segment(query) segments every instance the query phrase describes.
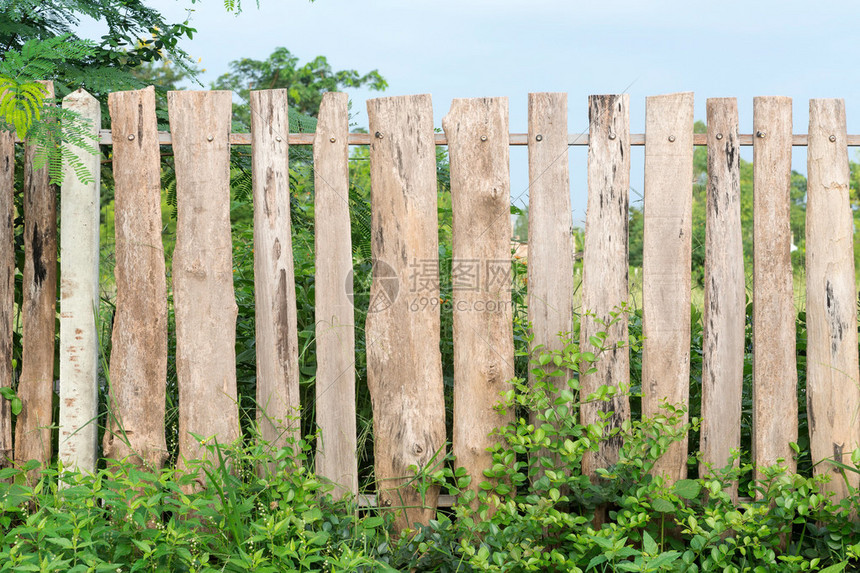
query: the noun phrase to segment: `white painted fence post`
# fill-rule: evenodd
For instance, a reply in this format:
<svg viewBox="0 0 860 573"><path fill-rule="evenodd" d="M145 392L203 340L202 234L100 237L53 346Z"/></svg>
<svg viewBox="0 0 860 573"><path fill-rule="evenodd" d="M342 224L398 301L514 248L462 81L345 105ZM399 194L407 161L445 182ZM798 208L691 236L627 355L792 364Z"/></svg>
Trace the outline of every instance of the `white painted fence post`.
<svg viewBox="0 0 860 573"><path fill-rule="evenodd" d="M64 175L60 196L62 219L60 242L61 269L60 328L60 363L59 457L65 467L74 467L93 473L97 459L97 413L98 397L97 374L99 347L97 335L97 313L99 297L99 224L100 192L100 155L75 147L72 151L86 167L94 180L87 183L82 182L68 165L64 166ZM89 130L97 137L101 124L100 103L86 91L80 89L64 97L62 105L64 109L77 112L82 119L90 122Z"/></svg>

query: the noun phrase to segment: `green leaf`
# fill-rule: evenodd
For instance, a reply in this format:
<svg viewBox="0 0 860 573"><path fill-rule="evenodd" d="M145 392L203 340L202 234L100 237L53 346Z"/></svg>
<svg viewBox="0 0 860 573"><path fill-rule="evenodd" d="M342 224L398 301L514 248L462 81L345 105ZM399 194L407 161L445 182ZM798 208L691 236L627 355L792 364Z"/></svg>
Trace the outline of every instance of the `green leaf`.
<svg viewBox="0 0 860 573"><path fill-rule="evenodd" d="M678 559L681 555L681 553L675 550L664 552L648 563L650 570L658 570Z"/></svg>
<svg viewBox="0 0 860 573"><path fill-rule="evenodd" d="M56 537L47 538L47 541L57 545L65 549L71 549L73 546L72 542L69 539Z"/></svg>
<svg viewBox="0 0 860 573"><path fill-rule="evenodd" d="M650 555L656 555L659 551L658 547L656 543L646 530L643 534L643 546L644 552Z"/></svg>
<svg viewBox="0 0 860 573"><path fill-rule="evenodd" d="M839 573L845 569L849 561L842 561L844 562L837 563L827 567L827 568L821 570L820 573Z"/></svg>
<svg viewBox="0 0 860 573"><path fill-rule="evenodd" d="M586 571L590 570L599 565L607 561L607 558L605 554L600 554L591 559L586 569Z"/></svg>
<svg viewBox="0 0 860 573"><path fill-rule="evenodd" d="M660 498L654 500L651 504L654 510L663 513L671 513L675 511L675 508L673 504L667 500Z"/></svg>
<svg viewBox="0 0 860 573"><path fill-rule="evenodd" d="M673 487L673 492L680 497L689 500L697 498L700 492L701 488L700 484L696 480L688 479L683 479L676 482Z"/></svg>
<svg viewBox="0 0 860 573"><path fill-rule="evenodd" d="M362 521L362 525L366 528L371 529L384 525L384 518L380 516L374 516L366 518Z"/></svg>

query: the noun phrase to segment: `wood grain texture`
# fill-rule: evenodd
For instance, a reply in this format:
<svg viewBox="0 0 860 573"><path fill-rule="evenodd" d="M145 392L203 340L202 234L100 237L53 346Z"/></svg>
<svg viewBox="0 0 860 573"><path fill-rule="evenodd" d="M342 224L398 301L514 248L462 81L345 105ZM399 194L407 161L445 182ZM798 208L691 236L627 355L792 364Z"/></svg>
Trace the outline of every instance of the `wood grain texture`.
<svg viewBox="0 0 860 573"><path fill-rule="evenodd" d="M113 147L113 169L115 184L115 244L116 260L114 272L117 289L110 364L110 413L104 439L104 456L118 460L128 458L133 462L154 470L161 468L167 458L164 424L168 351L167 346L167 293L164 250L161 237L162 224L160 180L161 175L154 88L150 87L142 90L111 93L108 100L115 143Z"/></svg>
<svg viewBox="0 0 860 573"><path fill-rule="evenodd" d="M65 165L60 197L63 222L60 239L61 281L60 290L60 388L58 456L64 467L74 467L90 473L95 471L98 454L98 377L99 349L97 327L97 315L99 300L99 255L100 167L101 153L95 154L75 147L72 151L86 167L94 181L85 184L77 178L73 169ZM86 91L80 89L63 98L63 108L77 112L82 119L90 122L90 133L95 137L101 125L101 110L99 102Z"/></svg>
<svg viewBox="0 0 860 573"><path fill-rule="evenodd" d="M594 476L596 468L604 468L617 463L622 440L618 434L624 421L630 420L628 324L627 315L619 310L628 302L628 216L630 171L629 118L629 95L593 95L589 97L589 109L588 192L583 263L581 341L582 351L600 354L595 373L581 377L581 396L586 397L602 386L613 386L620 389L619 394L607 401L584 401L581 408L581 420L584 425L593 424L608 413L613 413L606 421L605 434L613 436L600 444L598 452L588 452L583 459L583 473ZM605 340L596 348L589 340L601 332L606 334Z"/></svg>
<svg viewBox="0 0 860 573"><path fill-rule="evenodd" d="M349 187L348 146L347 142L349 122L347 93L325 93L321 103L314 149L315 191L315 305L317 364L315 412L321 438L317 441L316 464L317 474L337 484L334 495L358 494L357 437L355 400L356 384L355 361L355 322L354 309L347 293L352 293L352 265L351 228L348 199Z"/></svg>
<svg viewBox="0 0 860 573"><path fill-rule="evenodd" d="M693 93L681 93L648 97L646 103L643 269L643 333L645 337L642 362L642 416L648 418L666 414L661 404L688 406L689 398L691 295L691 241L693 146ZM685 440L673 443L652 469L653 475L665 475L670 483L686 476L687 444ZM686 423L687 417L684 413L681 423Z"/></svg>
<svg viewBox="0 0 860 573"><path fill-rule="evenodd" d="M424 498L414 487L414 473L409 467L433 471L444 457L446 436L440 345L440 321L438 271L438 227L436 173L431 99L429 94L367 100L370 131L375 136L370 147L372 195L372 233L373 279L366 325L368 384L373 406L375 473L381 506L398 510L394 529L410 528L415 522L426 523L434 517L439 490L435 486L428 489Z"/></svg>
<svg viewBox="0 0 860 573"><path fill-rule="evenodd" d="M256 354L256 380L257 420L262 438L278 449L299 437L299 377L297 319L293 257L291 234L288 146L285 135L289 132L287 90L252 91L250 95L252 146L252 179L254 202L254 251Z"/></svg>
<svg viewBox="0 0 860 573"><path fill-rule="evenodd" d="M754 130L766 134L754 140L753 321L752 460L758 468L773 466L779 458L792 472L797 468L789 444L798 440L797 365L796 356L796 311L794 303L790 216L792 121L792 100L786 97L756 97L754 101Z"/></svg>
<svg viewBox="0 0 860 573"><path fill-rule="evenodd" d="M837 500L849 496L848 483L855 489L860 483L860 475L854 472L844 472L825 460L831 459L847 464L851 464L851 454L858 446L858 412L860 408L860 374L858 370L858 347L854 257L853 252L853 220L849 197L849 168L846 141L846 119L844 101L840 99L814 99L810 102L806 236L807 296L807 405L811 452L815 475L829 474L832 479L822 489L835 493Z"/></svg>
<svg viewBox="0 0 860 573"><path fill-rule="evenodd" d="M173 284L176 325L176 357L179 392L179 467L184 470L188 461L206 458L206 451L192 434L196 434L211 444L214 438L221 444L233 443L239 436L239 429L235 361L235 333L237 309L233 287L231 229L230 223L229 138L231 119L231 93L227 91L196 92L192 91L170 91L168 95L169 120L173 137L176 172L177 210L176 243L173 262Z"/></svg>
<svg viewBox="0 0 860 573"><path fill-rule="evenodd" d="M14 233L14 184L15 160L14 133L0 130L0 387L11 387L13 372L12 363L12 350L14 326L14 288L15 266ZM0 398L0 470L11 466L13 461L12 423L11 402Z"/></svg>
<svg viewBox="0 0 860 573"><path fill-rule="evenodd" d="M23 403L23 409L16 421L14 460L20 463L35 459L47 465L51 458L52 445L51 432L54 389L54 351L57 286L57 186L51 185L47 165L37 170L33 165L36 147L28 144L25 149L23 210L25 259L23 274L23 305L21 311L23 327L22 369L17 392ZM50 99L54 97L53 82L44 82ZM29 474L30 481L38 478L38 470Z"/></svg>
<svg viewBox="0 0 860 573"><path fill-rule="evenodd" d="M732 450L740 448L741 414L745 343L745 282L741 220L737 101L733 98L707 99L708 153L708 176L706 214L703 357L700 445L703 465L721 469L728 464ZM731 491L732 498L737 500L737 484L732 484ZM700 473L706 474L704 466Z"/></svg>
<svg viewBox="0 0 860 573"><path fill-rule="evenodd" d="M532 349L542 344L544 350L561 350L565 345L562 337L569 339L573 331L574 258L567 141L567 93L530 93L528 101L529 198L528 265L528 313L533 335ZM565 389L571 373L553 379L557 390ZM535 384L535 375L530 373L529 382ZM532 351L535 360L541 351Z"/></svg>
<svg viewBox="0 0 860 573"><path fill-rule="evenodd" d="M511 299L512 278L510 256L510 200L509 147L506 140L509 118L507 98L476 98L472 99L455 99L442 125L449 142L453 251L452 271L454 399L453 447L457 467L463 467L472 478L469 488L477 494L484 475L494 464L489 450L499 439L489 434L513 421L513 412L502 413L496 410L501 393L511 389L510 381L514 376L514 354ZM479 504L477 498L471 503L476 510Z"/></svg>

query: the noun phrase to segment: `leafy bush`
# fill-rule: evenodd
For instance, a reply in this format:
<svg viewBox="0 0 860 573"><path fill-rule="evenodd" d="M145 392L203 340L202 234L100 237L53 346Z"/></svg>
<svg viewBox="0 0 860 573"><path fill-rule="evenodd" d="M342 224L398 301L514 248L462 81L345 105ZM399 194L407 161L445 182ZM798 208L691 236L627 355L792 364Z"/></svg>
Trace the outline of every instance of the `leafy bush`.
<svg viewBox="0 0 860 573"><path fill-rule="evenodd" d="M183 474L167 469L155 474L128 463L116 463L92 476L57 468L43 471L41 480L32 488L25 485L26 468L0 470L0 480L12 479L13 483L0 483L0 571L252 571L265 572L334 570L338 571L381 570L373 554L383 553L375 544L385 520L372 514L359 515L352 501L334 501L327 493L330 488L306 469L309 444L303 441L292 447L273 452L263 443L250 446L208 446L215 464L201 465L198 474ZM257 472L273 463L274 472Z"/></svg>
<svg viewBox="0 0 860 573"><path fill-rule="evenodd" d="M680 409L667 404L659 417L625 423L621 429L610 430L602 420L585 427L579 421L579 374L591 370L595 358L569 342L562 351L546 353L533 364L555 364L557 369L534 368L538 380L532 387L519 379L500 407L518 409L519 418L499 431L493 467L484 474L477 512L470 507L469 477L461 470L444 470L436 477L446 480L450 493L459 497L451 515L442 516L412 537L401 538L401 570L442 571L773 571L842 571L860 555L860 525L855 520L860 504L855 495L837 504L820 489L826 478L810 478L788 473L782 465L763 470L763 479L756 483L750 463L714 469L707 475L670 484L648 472L673 441L678 441L699 424L695 418L682 427ZM591 479L581 475L582 456L619 432L624 440L618 463ZM736 505L726 490L732 482L748 483L751 499ZM556 391L554 380L567 369L575 373L562 392ZM618 390L606 386L584 400L607 400ZM608 521L598 526L593 521L597 508L608 508ZM530 422L525 410L536 412L536 421Z"/></svg>
<svg viewBox="0 0 860 573"><path fill-rule="evenodd" d="M43 471L34 487L26 485L25 475L35 464L0 471L0 571L479 571L753 571L842 571L860 560L860 499L856 494L836 504L820 487L828 478L789 474L783 466L766 468L757 482L750 463L714 468L706 475L669 484L649 473L655 462L674 441L697 429L697 418L681 426L682 410L666 403L662 414L652 419L635 419L613 430L602 419L586 426L580 422L580 401L608 400L620 390L606 386L589 396L580 395L579 378L592 370L597 358L568 341L562 350L541 352L532 362L535 384L518 377L497 407L515 411L515 421L497 430L492 467L484 473L477 497L467 488L472 479L448 457L448 466L417 476L416 488L437 481L457 497L457 504L428 525L394 535L389 527L393 513L358 507L355 499L333 500L330 486L312 474L313 436L276 451L252 433L244 444L207 445L211 462L186 475L169 468L155 474L128 463L115 463L91 476L55 467ZM583 454L596 451L601 441L623 437L618 463L592 478L581 475ZM736 505L727 491L730 483L740 483L750 497ZM572 372L559 392L557 381ZM606 515L605 523L596 524L595 514Z"/></svg>

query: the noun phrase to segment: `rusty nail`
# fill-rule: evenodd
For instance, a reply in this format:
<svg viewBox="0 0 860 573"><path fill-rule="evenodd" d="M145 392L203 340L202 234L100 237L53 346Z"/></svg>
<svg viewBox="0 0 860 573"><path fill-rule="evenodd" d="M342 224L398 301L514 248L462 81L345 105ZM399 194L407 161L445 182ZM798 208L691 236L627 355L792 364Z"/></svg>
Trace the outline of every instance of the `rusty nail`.
<svg viewBox="0 0 860 573"><path fill-rule="evenodd" d="M829 137L829 141L831 142L835 142L837 138L836 137L835 135L830 135Z"/></svg>
<svg viewBox="0 0 860 573"><path fill-rule="evenodd" d="M375 131L375 137L378 139L382 139L384 136L385 135L381 132L377 131L376 133Z"/></svg>
<svg viewBox="0 0 860 573"><path fill-rule="evenodd" d="M668 138L669 143L670 142L674 142L676 139L674 135L670 135Z"/></svg>
<svg viewBox="0 0 860 573"><path fill-rule="evenodd" d="M487 136L485 135L481 135L480 139L482 140L480 141L487 141Z"/></svg>
<svg viewBox="0 0 860 573"><path fill-rule="evenodd" d="M766 132L764 131L758 131L757 130L756 135L758 138L765 138L766 136Z"/></svg>
<svg viewBox="0 0 860 573"><path fill-rule="evenodd" d="M336 138L337 137L331 137L330 140L331 143L335 143L337 141Z"/></svg>
<svg viewBox="0 0 860 573"><path fill-rule="evenodd" d="M721 140L723 137L724 136L720 133L716 134L716 140Z"/></svg>
<svg viewBox="0 0 860 573"><path fill-rule="evenodd" d="M128 140L131 141L133 141L135 139L135 135L133 134L129 134L128 136Z"/></svg>
<svg viewBox="0 0 860 573"><path fill-rule="evenodd" d="M541 134L537 134L535 138L538 142L542 141L543 138Z"/></svg>

